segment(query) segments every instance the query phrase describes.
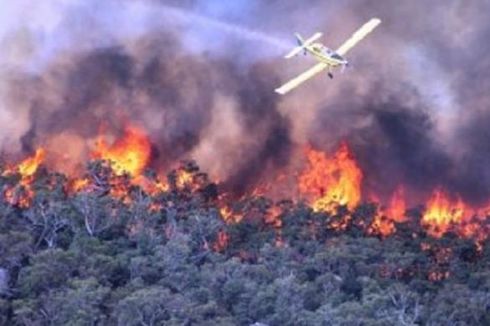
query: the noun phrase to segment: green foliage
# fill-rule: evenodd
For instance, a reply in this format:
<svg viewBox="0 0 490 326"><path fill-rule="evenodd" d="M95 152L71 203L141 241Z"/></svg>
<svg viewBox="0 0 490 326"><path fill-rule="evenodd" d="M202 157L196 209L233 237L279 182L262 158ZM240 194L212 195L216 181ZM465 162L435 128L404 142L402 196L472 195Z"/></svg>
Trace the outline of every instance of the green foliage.
<svg viewBox="0 0 490 326"><path fill-rule="evenodd" d="M70 195L66 190L66 177L42 172L34 185L36 193L29 208L22 208L0 201L0 268L8 272L8 288L0 292L0 325L254 325L392 325L488 325L490 301L490 247L448 235L440 239L428 238L423 230L407 223L397 225L397 234L385 239L370 236L364 225L373 218L373 205L362 205L357 209L343 232L328 227L334 222L343 220L349 212L344 206L335 214L316 213L302 204L282 203L282 228L278 230L264 219L272 202L261 197L236 202L235 208L245 214L241 223L226 224L219 215L220 202L207 178L191 163L184 170L195 175L202 184L197 188L176 186L177 172L170 175L171 190L152 195L133 185L126 187L125 200L111 195L111 178L115 177L106 164L96 162L90 165L87 172L92 188ZM1 177L0 185L16 181ZM127 175L120 182L128 186Z"/></svg>

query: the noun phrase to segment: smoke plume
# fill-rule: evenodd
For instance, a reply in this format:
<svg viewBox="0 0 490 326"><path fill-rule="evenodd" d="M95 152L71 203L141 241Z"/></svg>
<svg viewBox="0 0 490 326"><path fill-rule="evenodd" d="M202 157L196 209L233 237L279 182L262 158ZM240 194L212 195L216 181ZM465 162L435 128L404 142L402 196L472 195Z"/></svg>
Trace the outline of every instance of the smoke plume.
<svg viewBox="0 0 490 326"><path fill-rule="evenodd" d="M26 1L5 4L0 29L0 43L4 49L0 55L0 145L3 153L14 157L33 150L38 146L47 147L49 164L64 171L75 171L87 160L90 149L101 130L116 138L127 123L140 126L147 131L153 146L152 168L163 170L182 158L194 158L204 170L239 193L277 171L298 164L298 149L309 143L322 150L330 151L343 139L350 143L365 175L365 187L379 194L389 194L400 184L406 185L410 192L423 196L439 185L476 204L490 198L490 151L489 112L490 60L487 55L490 25L485 14L490 10L488 1L459 2L433 1L395 2L367 0L335 1L178 1L74 1L52 0L34 4ZM315 62L310 57L282 60L281 55L294 45L290 36L294 31L307 35L317 31L324 31L324 43L335 48L364 22L375 16L382 18L382 25L347 55L352 67L343 74L337 73L334 80L319 76L282 98L272 90Z"/></svg>

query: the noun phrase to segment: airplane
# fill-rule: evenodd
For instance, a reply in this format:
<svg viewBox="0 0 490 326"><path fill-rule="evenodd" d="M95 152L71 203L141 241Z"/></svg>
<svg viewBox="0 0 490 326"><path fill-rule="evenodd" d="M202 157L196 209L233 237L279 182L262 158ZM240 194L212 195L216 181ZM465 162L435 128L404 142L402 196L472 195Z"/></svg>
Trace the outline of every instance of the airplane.
<svg viewBox="0 0 490 326"><path fill-rule="evenodd" d="M349 62L344 58L345 54L370 33L382 22L377 18L372 18L360 28L346 41L335 51L330 49L321 43L313 43L323 35L319 31L305 41L300 34L295 33L299 45L283 57L289 59L303 52L305 55L309 53L319 62L311 68L294 78L275 90L279 94L283 95L294 89L304 82L328 68L328 76L333 79L332 68L341 67L342 71L349 66Z"/></svg>

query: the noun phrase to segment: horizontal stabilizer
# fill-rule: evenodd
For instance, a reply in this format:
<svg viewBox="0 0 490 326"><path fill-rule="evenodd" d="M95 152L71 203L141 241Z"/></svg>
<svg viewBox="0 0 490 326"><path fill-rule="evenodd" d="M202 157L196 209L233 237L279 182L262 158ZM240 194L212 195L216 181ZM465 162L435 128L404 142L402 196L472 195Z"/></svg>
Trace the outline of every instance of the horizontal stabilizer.
<svg viewBox="0 0 490 326"><path fill-rule="evenodd" d="M289 59L300 53L309 45L318 39L322 36L322 32L317 32L311 37L305 41L301 38L301 37L297 32L295 35L300 45L291 50L288 54L286 54L284 58Z"/></svg>

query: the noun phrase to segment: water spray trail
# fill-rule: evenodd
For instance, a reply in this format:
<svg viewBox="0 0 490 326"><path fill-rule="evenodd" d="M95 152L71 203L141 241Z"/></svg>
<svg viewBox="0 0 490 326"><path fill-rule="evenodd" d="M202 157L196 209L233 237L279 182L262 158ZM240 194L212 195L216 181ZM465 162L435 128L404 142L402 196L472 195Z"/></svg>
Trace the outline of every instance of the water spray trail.
<svg viewBox="0 0 490 326"><path fill-rule="evenodd" d="M269 35L265 33L257 31L219 20L201 15L191 11L184 10L179 8L168 6L163 6L165 13L183 21L201 24L209 27L214 28L229 34L233 34L237 36L251 41L262 42L281 49L291 49L291 43Z"/></svg>

